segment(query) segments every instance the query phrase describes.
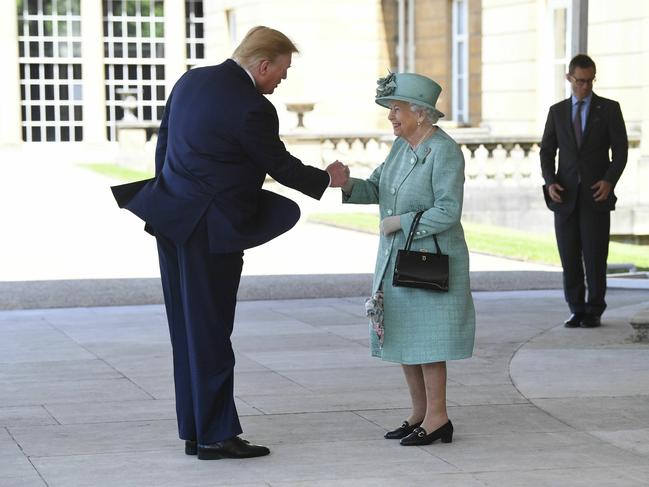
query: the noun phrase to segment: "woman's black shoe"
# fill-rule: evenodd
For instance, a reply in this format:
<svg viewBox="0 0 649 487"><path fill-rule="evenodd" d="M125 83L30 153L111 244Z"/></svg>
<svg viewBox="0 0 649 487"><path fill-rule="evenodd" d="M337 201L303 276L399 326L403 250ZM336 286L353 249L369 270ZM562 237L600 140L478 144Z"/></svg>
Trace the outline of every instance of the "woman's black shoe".
<svg viewBox="0 0 649 487"><path fill-rule="evenodd" d="M410 434L402 439L401 439L400 444L404 446L412 446L427 445L432 443L436 440L440 438L442 443L451 443L453 434L453 426L450 420L439 428L428 435L424 428L418 427Z"/></svg>
<svg viewBox="0 0 649 487"><path fill-rule="evenodd" d="M389 439L401 439L407 436L412 433L415 429L421 425L421 422L411 425L406 421L404 421L401 426L391 431L385 432L384 438Z"/></svg>

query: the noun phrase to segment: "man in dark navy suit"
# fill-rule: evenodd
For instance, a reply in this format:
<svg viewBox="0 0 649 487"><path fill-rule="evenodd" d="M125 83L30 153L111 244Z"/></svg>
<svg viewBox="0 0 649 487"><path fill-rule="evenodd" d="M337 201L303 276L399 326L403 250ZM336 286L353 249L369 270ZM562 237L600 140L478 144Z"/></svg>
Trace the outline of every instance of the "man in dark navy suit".
<svg viewBox="0 0 649 487"><path fill-rule="evenodd" d="M175 85L168 99L159 131L155 159L156 178L114 187L113 192L120 206L127 208L146 222L146 228L157 240L164 297L172 344L177 418L180 438L184 440L186 454L198 454L199 459L244 458L268 455L269 448L251 444L238 436L242 432L233 397L233 384L235 359L230 339L245 249L259 245L289 230L299 220L299 207L291 200L261 189L267 174L282 184L319 200L327 187L340 187L347 179L349 170L338 160L323 170L303 164L288 152L279 138L279 125L276 110L267 98L287 75L296 46L281 32L261 26L250 30L230 59L219 65L194 69L185 73Z"/></svg>
<svg viewBox="0 0 649 487"><path fill-rule="evenodd" d="M596 95L592 90L597 67L590 57L580 54L571 59L566 77L571 85L573 96L550 107L541 145L540 156L543 177L545 181L544 192L547 205L555 213L555 232L563 270L564 295L572 314L565 322L567 328L581 327L586 328L601 326L600 316L605 309L606 278L610 223L610 213L615 207L616 197L613 190L626 165L628 149L626 129L619 103ZM557 148L559 152L558 171L554 165ZM584 268L588 292L587 300L584 280Z"/></svg>

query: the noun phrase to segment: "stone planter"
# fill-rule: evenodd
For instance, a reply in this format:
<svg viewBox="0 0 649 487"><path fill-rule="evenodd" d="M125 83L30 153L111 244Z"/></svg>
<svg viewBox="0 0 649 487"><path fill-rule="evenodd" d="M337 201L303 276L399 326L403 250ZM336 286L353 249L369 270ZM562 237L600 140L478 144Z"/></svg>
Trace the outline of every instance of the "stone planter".
<svg viewBox="0 0 649 487"><path fill-rule="evenodd" d="M638 313L631 319L630 323L634 331L632 337L632 342L645 343L649 343L649 310L645 310Z"/></svg>

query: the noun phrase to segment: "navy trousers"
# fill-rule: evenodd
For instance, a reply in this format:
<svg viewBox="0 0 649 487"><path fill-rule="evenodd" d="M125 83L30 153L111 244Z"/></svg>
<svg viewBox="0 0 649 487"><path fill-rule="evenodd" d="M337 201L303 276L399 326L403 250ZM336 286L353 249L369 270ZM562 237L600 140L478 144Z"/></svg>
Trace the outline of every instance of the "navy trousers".
<svg viewBox="0 0 649 487"><path fill-rule="evenodd" d="M243 252L215 254L209 252L205 221L201 220L196 229L185 244L179 246L162 236L156 235L163 291L172 347L177 419L180 439L197 441L201 444L210 444L239 435L242 431L233 397L235 359L230 339L233 327L237 294L243 262Z"/></svg>
<svg viewBox="0 0 649 487"><path fill-rule="evenodd" d="M588 313L600 316L605 310L606 279L610 224L610 211L597 211L578 199L574 211L567 215L555 214L555 230L559 253L563 269L563 282L565 299L572 313ZM584 269L589 297L586 300L586 288L584 280Z"/></svg>

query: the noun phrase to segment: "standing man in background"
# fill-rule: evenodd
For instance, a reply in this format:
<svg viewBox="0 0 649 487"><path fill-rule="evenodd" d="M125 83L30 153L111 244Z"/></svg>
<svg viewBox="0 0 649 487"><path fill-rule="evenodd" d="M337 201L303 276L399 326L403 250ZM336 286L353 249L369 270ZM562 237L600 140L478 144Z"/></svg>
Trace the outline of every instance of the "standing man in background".
<svg viewBox="0 0 649 487"><path fill-rule="evenodd" d="M156 178L114 187L113 192L119 204L143 219L157 240L163 290L172 343L177 417L180 438L185 440L185 452L200 459L245 458L268 455L268 448L247 442L238 436L242 431L235 405L233 390L235 358L230 338L233 327L237 294L243 263L243 250L262 244L289 230L300 217L299 207L291 200L261 189L267 174L282 184L319 200L328 186L339 187L347 181L349 171L341 162L335 162L323 170L305 165L287 151L279 137L279 123L275 108L264 95L271 94L287 75L296 46L283 33L260 25L251 29L229 59L219 65L192 69L179 78L169 97L159 131L155 158Z"/></svg>
<svg viewBox="0 0 649 487"><path fill-rule="evenodd" d="M571 60L566 78L571 86L573 96L550 107L541 144L540 157L544 182L544 194L548 208L554 212L556 238L563 270L564 295L572 314L565 322L566 327L590 328L600 326L600 318L606 307L605 297L608 248L610 233L610 212L615 209L616 197L613 190L627 163L628 143L625 125L619 103L593 94L596 71L595 62L588 56L580 53ZM558 170L555 163L556 150L559 149ZM584 268L588 292L587 300L584 279Z"/></svg>

